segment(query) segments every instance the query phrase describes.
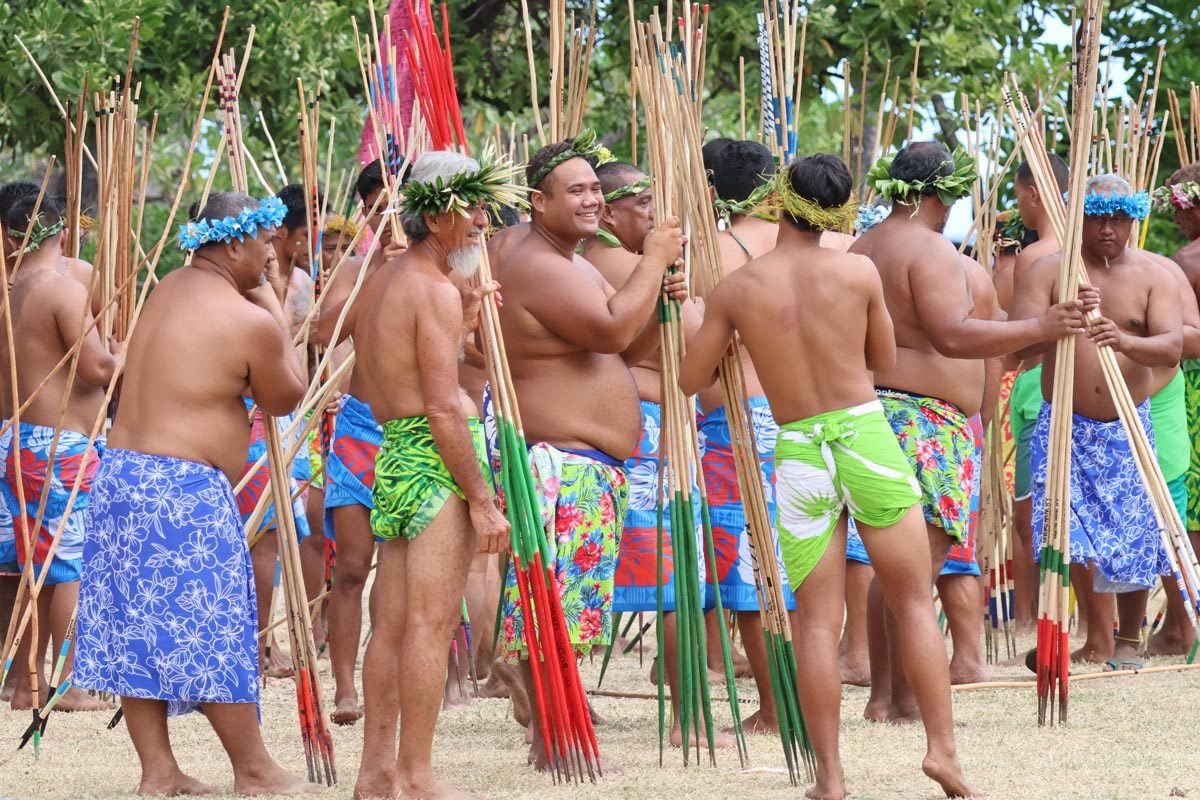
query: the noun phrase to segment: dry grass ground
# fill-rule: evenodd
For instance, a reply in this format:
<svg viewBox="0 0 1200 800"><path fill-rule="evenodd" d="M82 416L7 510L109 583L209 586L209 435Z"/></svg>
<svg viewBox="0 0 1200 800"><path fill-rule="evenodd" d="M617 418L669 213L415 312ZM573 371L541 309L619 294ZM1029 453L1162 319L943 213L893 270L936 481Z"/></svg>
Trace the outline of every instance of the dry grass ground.
<svg viewBox="0 0 1200 800"><path fill-rule="evenodd" d="M1197 756L1195 709L1200 698L1200 670L1079 682L1071 688L1070 725L1039 730L1032 689L997 689L955 693L960 751L973 784L991 799L1056 798L1076 800L1187 797L1200 798L1200 760ZM625 771L594 786L558 787L525 766L526 746L504 700L479 700L443 713L435 743L435 765L442 777L487 798L693 798L799 798L802 791L789 785L778 740L764 735L749 738L751 763L742 770L734 753L719 752L717 766L683 767L679 750L667 750L664 769L657 766L656 703L647 700L596 698L596 708L609 722L598 730L603 753ZM61 714L53 717L39 762L28 749L0 757L0 796L15 798L124 798L135 789L138 777L136 757L124 728L105 731L108 715ZM842 746L846 775L853 797L865 800L938 797L939 792L918 770L924 744L920 728L869 724L861 719L867 689L850 688L844 693ZM171 722L174 745L184 770L231 792L232 779L224 755L201 715L191 715ZM269 749L283 764L298 773L304 768L291 682L273 680L264 694L263 729ZM334 729L341 784L320 796L349 799L358 769L362 727ZM649 652L643 667L634 654L613 660L604 688L648 693ZM14 746L29 717L5 709L0 715L1 753ZM994 668L995 679L1025 680L1031 677L1022 665ZM599 658L584 667L585 682L595 685ZM742 698L755 698L751 681L738 686ZM715 703L719 718L728 723L728 706ZM714 696L724 697L723 687L714 686Z"/></svg>

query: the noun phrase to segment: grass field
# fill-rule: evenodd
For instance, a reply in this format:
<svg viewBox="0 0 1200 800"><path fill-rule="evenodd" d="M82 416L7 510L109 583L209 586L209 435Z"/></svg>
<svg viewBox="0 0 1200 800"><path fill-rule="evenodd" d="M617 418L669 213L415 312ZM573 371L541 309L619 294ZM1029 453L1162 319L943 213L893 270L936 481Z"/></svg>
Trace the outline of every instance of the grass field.
<svg viewBox="0 0 1200 800"><path fill-rule="evenodd" d="M1038 729L1033 689L990 689L955 693L960 752L968 775L976 789L992 799L1055 798L1078 800L1185 797L1200 798L1200 771L1194 714L1200 698L1200 670L1110 678L1077 683L1071 688L1070 725ZM789 785L778 740L768 736L749 737L751 763L741 769L735 753L719 751L716 766L683 767L680 750L667 750L663 769L658 767L655 703L649 700L600 698L594 704L607 723L598 730L602 753L622 768L624 775L606 777L596 786L560 787L525 766L526 747L505 700L481 700L443 712L435 742L435 765L442 778L484 798L667 798L689 800L799 798L803 791ZM53 716L39 762L28 748L17 753L4 743L0 760L0 798L118 798L131 796L138 779L137 760L125 729L105 730L108 714L62 714ZM870 724L860 718L868 690L848 687L844 694L842 753L851 796L865 800L939 797L939 790L919 772L924 740L920 727ZM172 739L182 767L198 778L232 792L232 775L214 736L202 717L194 714L172 721ZM304 765L291 681L272 681L264 693L263 728L269 750L287 767L300 774ZM358 770L362 727L334 729L341 784L319 796L349 799ZM604 689L648 693L649 655L643 667L634 652L611 663ZM6 710L0 713L0 740L15 746L29 716ZM993 668L997 680L1028 680L1031 676L1021 665ZM594 687L600 663L584 664L584 682ZM742 698L755 698L752 681L738 685ZM728 722L728 704L713 703L720 720ZM724 688L713 686L714 697L724 697Z"/></svg>

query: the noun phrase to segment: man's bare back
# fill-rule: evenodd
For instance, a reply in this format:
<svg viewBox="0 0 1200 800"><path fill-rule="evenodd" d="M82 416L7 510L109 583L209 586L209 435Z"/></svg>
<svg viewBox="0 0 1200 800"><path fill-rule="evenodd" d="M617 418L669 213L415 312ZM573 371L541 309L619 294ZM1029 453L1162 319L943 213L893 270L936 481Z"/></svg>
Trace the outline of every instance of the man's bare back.
<svg viewBox="0 0 1200 800"><path fill-rule="evenodd" d="M251 423L241 397L250 388L258 405L268 414L285 414L293 409L302 385L297 374L288 370L279 326L270 312L250 301L222 277L193 267L184 267L164 277L149 297L127 350L126 373L117 417L108 439L109 446L212 464L234 482L245 469Z"/></svg>
<svg viewBox="0 0 1200 800"><path fill-rule="evenodd" d="M92 322L91 312L87 307L87 290L74 278L53 270L40 270L34 273L23 270L18 275L10 295L18 381L18 394L23 402L32 395ZM113 361L94 327L85 337L62 423L64 429L86 434L91 432L104 400L105 390L112 373ZM21 416L23 422L53 427L59 423L63 399L68 389L69 364L51 376L44 390L35 397Z"/></svg>
<svg viewBox="0 0 1200 800"><path fill-rule="evenodd" d="M774 416L780 424L871 401L875 396L868 359L890 348L891 334L879 279L869 259L818 247L790 247L770 251L727 276L709 298L708 313L726 316L739 333L755 364Z"/></svg>

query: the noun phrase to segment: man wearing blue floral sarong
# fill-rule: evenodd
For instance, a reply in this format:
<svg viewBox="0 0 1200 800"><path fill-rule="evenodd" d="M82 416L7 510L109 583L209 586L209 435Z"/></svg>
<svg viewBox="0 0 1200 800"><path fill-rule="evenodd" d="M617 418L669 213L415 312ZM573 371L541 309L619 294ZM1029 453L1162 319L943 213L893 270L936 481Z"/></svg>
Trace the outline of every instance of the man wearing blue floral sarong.
<svg viewBox="0 0 1200 800"><path fill-rule="evenodd" d="M274 197L261 203L239 194L213 194L197 220L182 227L180 245L195 252L193 263L166 276L151 295L129 344L121 402L92 491L79 600L75 685L118 695L142 769L139 793L146 795L196 794L216 791L182 772L168 737L167 716L202 709L233 763L234 790L241 794L293 794L317 788L283 771L267 754L258 725L257 615L250 557L231 486L245 468L250 429L241 394L249 388L264 413L281 416L293 410L305 390L304 372L292 344L287 320L266 276L277 267L270 244L284 208Z"/></svg>
<svg viewBox="0 0 1200 800"><path fill-rule="evenodd" d="M1140 252L1128 246L1134 220L1146 217L1150 201L1117 175L1099 175L1088 180L1084 209L1082 256L1090 286L1080 288L1086 311L1098 302L1100 314L1089 323L1086 339L1080 337L1074 352L1073 414L1070 459L1070 553L1072 581L1082 602L1087 604L1087 640L1072 655L1072 659L1106 664L1112 669L1138 668L1142 622L1150 589L1171 567L1161 539L1152 501L1139 475L1129 440L1102 372L1099 348L1111 347L1142 424L1154 445L1149 406L1154 367L1171 367L1180 361L1183 341L1180 293L1170 274ZM1041 551L1052 394L1057 363L1054 349L1043 345L1018 352L1020 358L1044 352L1041 407L1031 445L1034 553ZM1015 288L1013 316L1018 319L1038 315L1057 298L1060 255L1054 254L1034 262ZM1114 643L1112 593L1116 595L1117 632Z"/></svg>

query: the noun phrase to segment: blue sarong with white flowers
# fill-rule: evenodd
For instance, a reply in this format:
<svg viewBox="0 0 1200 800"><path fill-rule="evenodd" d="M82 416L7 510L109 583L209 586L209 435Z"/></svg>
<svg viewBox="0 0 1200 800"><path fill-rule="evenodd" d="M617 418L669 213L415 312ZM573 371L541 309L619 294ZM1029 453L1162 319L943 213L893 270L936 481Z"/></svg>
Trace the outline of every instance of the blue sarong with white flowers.
<svg viewBox="0 0 1200 800"><path fill-rule="evenodd" d="M103 457L90 496L77 619L74 682L79 687L135 698L167 701L169 715L197 710L200 703L257 703L259 699L256 601L250 555L230 483L221 471L196 461L110 448Z"/></svg>
<svg viewBox="0 0 1200 800"><path fill-rule="evenodd" d="M1152 502L1136 468L1131 445L1120 420L1099 421L1073 413L1070 476L1070 563L1095 564L1095 590L1113 593L1130 592L1155 586L1159 575L1171 574L1167 554L1162 544ZM1040 559L1043 532L1051 405L1044 401L1037 419L1030 450L1032 479L1034 552ZM1137 407L1139 417L1153 448L1154 440L1149 399Z"/></svg>

